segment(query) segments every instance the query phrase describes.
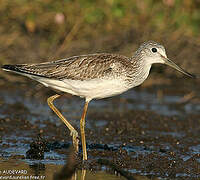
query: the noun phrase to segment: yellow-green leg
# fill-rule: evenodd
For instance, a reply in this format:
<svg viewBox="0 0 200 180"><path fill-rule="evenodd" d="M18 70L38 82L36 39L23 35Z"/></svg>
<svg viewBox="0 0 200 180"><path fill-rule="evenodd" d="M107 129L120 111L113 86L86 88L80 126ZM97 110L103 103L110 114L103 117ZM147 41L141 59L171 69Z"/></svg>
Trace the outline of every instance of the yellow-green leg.
<svg viewBox="0 0 200 180"><path fill-rule="evenodd" d="M81 137L82 144L83 156L83 160L87 160L87 153L86 146L85 131L85 117L87 112L89 101L86 100L83 111L80 122Z"/></svg>
<svg viewBox="0 0 200 180"><path fill-rule="evenodd" d="M54 100L61 96L62 95L56 94L52 96L47 99L47 102L49 106L57 115L64 123L67 126L70 131L70 135L72 136L73 140L73 145L76 152L78 152L79 145L78 147L79 140L78 137L78 133L73 127L60 112L54 105L53 102Z"/></svg>

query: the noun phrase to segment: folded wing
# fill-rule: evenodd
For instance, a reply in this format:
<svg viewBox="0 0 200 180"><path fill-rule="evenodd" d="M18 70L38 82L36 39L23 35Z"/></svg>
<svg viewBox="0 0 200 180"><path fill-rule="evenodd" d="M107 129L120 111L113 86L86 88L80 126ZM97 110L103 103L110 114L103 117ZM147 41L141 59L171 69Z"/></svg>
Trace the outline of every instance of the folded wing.
<svg viewBox="0 0 200 180"><path fill-rule="evenodd" d="M32 76L38 76L46 78L62 80L64 79L79 80L86 80L98 78L102 77L107 76L117 70L123 70L118 66L119 62L121 67L129 65L130 61L127 57L119 55L102 53L103 54L93 54L89 55L75 56L65 59L50 62L35 64L31 64L9 65L4 65L2 68L5 70L13 71L22 74Z"/></svg>

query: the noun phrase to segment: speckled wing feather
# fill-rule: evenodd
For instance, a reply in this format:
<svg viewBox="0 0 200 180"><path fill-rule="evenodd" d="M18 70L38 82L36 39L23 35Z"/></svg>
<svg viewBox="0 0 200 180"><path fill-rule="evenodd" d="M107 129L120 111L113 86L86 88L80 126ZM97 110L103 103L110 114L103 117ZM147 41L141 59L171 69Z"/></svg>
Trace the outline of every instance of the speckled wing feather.
<svg viewBox="0 0 200 180"><path fill-rule="evenodd" d="M127 57L115 54L109 54L104 53L100 54L93 54L89 55L75 56L65 59L50 62L35 64L8 65L6 65L2 68L9 70L32 75L37 76L49 78L63 80L61 79L81 80L85 80L103 77L107 76L112 73L118 73L120 74L123 70L125 68L130 67L130 59Z"/></svg>

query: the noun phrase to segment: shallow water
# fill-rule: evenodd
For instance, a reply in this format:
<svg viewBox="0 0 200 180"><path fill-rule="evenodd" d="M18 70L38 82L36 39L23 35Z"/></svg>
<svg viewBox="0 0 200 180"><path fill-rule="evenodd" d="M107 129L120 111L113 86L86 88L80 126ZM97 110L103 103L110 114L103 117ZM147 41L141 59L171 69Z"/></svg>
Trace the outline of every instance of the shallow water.
<svg viewBox="0 0 200 180"><path fill-rule="evenodd" d="M181 177L200 178L198 174L200 164L200 153L198 133L198 128L192 132L188 132L183 129L178 129L182 126L176 123L183 123L184 127L184 121L193 116L199 117L200 111L200 103L189 102L184 104L180 104L183 95L165 95L161 98L158 98L157 94L144 90L131 90L119 96L91 102L89 106L89 110L87 118L86 129L87 148L89 152L89 158L96 161L100 158L108 158L115 161L115 156L119 156L120 152L125 152L127 159L138 160L139 166L132 166L129 162L124 163L122 158L120 161L124 166L124 170L130 173L144 176L148 175L162 177L171 177L171 171L163 173L154 169L150 171L145 167L149 164L139 158L151 159L153 155L165 158L166 162L171 160L183 162L190 163L191 159L195 158L196 164L194 165L196 168L192 174L185 170L189 165L177 171L173 177ZM64 130L62 122L52 113L46 102L45 98L35 98L30 96L26 96L26 89L20 89L13 92L12 89L1 89L0 100L1 104L0 113L0 119L2 119L1 140L1 144L0 153L1 157L0 166L4 169L22 168L27 170L29 174L34 174L31 165L37 164L42 164L43 169L39 169L37 173L49 178L65 164L68 148L71 144L71 139L67 130ZM80 98L72 97L68 98L64 97L56 101L56 105L70 121L73 126L79 127L79 119L81 115L80 109L82 108L84 102ZM44 159L36 160L26 158L26 153L29 149L31 144L41 130L44 139L46 139L51 147L49 151L44 153ZM83 173L81 170L77 170L74 176L78 179L83 179L81 175L85 174L86 179L92 179L95 175L95 179L123 179L122 177L114 175L114 169L110 175L106 169L113 169L106 165L94 165L95 173L88 171ZM169 121L169 128L159 129L153 120L145 121L148 116L152 119L159 119L161 126ZM128 127L128 122L138 114L142 120L138 128L129 130L130 126L137 127L134 123L138 118L132 121ZM180 119L178 121L173 121L174 116ZM17 159L16 165L12 163L13 159ZM176 154L176 157L171 157L169 153ZM117 123L115 128L112 122ZM115 129L123 129L115 132ZM191 120L187 120L192 124ZM185 148L186 150L180 150Z"/></svg>
<svg viewBox="0 0 200 180"><path fill-rule="evenodd" d="M1 158L0 165L0 178L15 179L49 179L47 180L53 179L54 174L62 169L62 165L56 164L50 162L46 163L44 162L40 162L40 164L28 163L23 161L9 160L2 160ZM96 180L100 180L104 179L109 180L125 180L125 178L118 176L114 174L110 174L105 171L92 172L88 170L77 170L70 179L73 180L92 180L95 178Z"/></svg>

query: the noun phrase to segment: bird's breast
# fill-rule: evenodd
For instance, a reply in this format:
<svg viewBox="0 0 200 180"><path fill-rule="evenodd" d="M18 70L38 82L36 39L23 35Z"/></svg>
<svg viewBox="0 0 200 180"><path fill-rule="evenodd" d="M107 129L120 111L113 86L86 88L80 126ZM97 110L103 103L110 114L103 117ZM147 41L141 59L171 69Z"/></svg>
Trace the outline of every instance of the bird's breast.
<svg viewBox="0 0 200 180"><path fill-rule="evenodd" d="M128 90L129 88L126 83L123 79L95 79L82 81L78 80L70 80L66 79L64 81L66 89L66 92L71 92L71 94L90 99L99 99L114 96L122 93Z"/></svg>

